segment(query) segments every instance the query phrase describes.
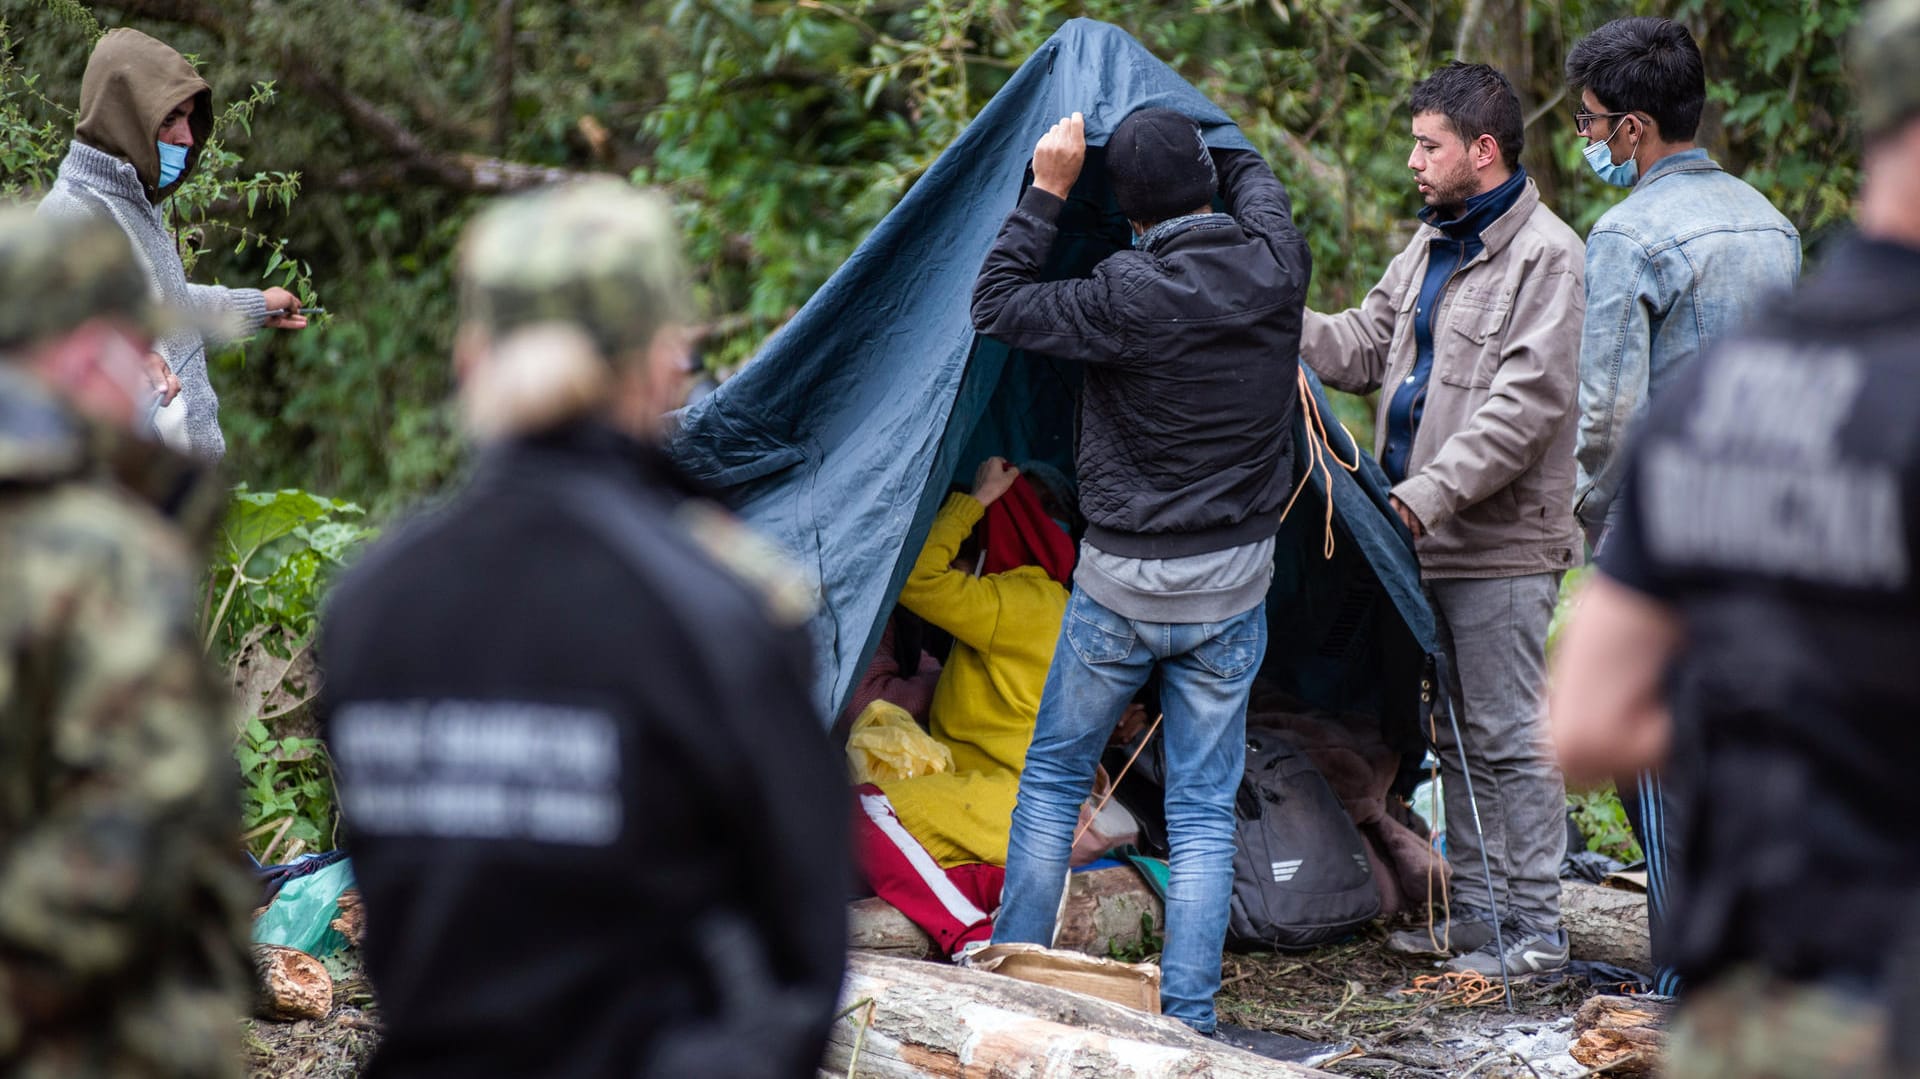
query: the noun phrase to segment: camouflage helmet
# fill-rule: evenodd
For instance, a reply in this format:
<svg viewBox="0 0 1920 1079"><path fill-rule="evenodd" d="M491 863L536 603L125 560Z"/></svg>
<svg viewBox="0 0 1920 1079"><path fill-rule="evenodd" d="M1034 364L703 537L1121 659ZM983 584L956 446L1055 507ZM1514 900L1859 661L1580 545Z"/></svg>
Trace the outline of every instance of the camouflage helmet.
<svg viewBox="0 0 1920 1079"><path fill-rule="evenodd" d="M1868 8L1853 35L1850 57L1864 132L1869 139L1885 134L1907 121L1920 116L1920 0L1880 0Z"/></svg>
<svg viewBox="0 0 1920 1079"><path fill-rule="evenodd" d="M152 299L150 285L125 234L109 219L66 220L37 216L25 207L0 208L0 354L11 353L35 342L65 333L96 317L116 317L134 327L160 335L172 325Z"/></svg>
<svg viewBox="0 0 1920 1079"><path fill-rule="evenodd" d="M608 178L568 184L506 199L484 212L467 230L460 259L463 320L495 337L541 322L567 322L585 330L608 361L647 346L664 325L689 320L692 310L686 271L670 206L663 197Z"/></svg>

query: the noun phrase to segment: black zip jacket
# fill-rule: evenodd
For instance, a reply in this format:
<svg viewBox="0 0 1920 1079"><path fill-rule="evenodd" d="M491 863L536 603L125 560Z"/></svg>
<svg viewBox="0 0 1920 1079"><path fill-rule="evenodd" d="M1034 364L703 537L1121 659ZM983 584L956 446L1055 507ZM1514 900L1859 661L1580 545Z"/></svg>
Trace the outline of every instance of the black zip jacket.
<svg viewBox="0 0 1920 1079"><path fill-rule="evenodd" d="M728 517L696 498L660 455L601 428L492 449L463 494L379 543L335 589L323 619L324 723L337 765L350 849L367 912L365 963L383 1009L384 1040L368 1076L812 1076L822 1053L844 966L848 864L846 787L810 702L809 648L795 617L731 570L754 545Z"/></svg>
<svg viewBox="0 0 1920 1079"><path fill-rule="evenodd" d="M1169 558L1225 549L1270 537L1295 483L1290 425L1297 402L1298 353L1304 300L1312 266L1308 246L1292 222L1288 193L1254 151L1214 151L1223 201L1233 220L1206 219L1138 250L1118 251L1097 265L1088 279L1040 282L1065 201L1031 187L1007 219L976 280L972 311L975 329L1012 347L1086 362L1076 447L1081 513L1089 520L1087 539L1103 551L1126 557Z"/></svg>

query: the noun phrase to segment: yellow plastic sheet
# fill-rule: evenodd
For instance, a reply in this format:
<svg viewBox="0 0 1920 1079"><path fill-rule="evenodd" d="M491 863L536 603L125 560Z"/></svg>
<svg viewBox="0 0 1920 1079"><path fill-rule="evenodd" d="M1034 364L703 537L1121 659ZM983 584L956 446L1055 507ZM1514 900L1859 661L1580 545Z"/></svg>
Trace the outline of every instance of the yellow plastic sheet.
<svg viewBox="0 0 1920 1079"><path fill-rule="evenodd" d="M850 731L846 751L855 783L878 783L952 771L954 766L950 750L926 733L904 709L885 701L875 700L857 717Z"/></svg>

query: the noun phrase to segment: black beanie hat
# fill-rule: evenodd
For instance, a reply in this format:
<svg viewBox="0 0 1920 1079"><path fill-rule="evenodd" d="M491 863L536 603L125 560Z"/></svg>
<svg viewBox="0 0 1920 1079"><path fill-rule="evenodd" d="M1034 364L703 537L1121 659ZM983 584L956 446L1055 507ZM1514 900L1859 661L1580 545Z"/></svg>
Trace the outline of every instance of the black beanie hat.
<svg viewBox="0 0 1920 1079"><path fill-rule="evenodd" d="M1167 107L1139 109L1126 117L1111 134L1105 152L1106 170L1120 210L1131 220L1148 226L1209 206L1217 189L1217 173L1197 123L1185 115Z"/></svg>

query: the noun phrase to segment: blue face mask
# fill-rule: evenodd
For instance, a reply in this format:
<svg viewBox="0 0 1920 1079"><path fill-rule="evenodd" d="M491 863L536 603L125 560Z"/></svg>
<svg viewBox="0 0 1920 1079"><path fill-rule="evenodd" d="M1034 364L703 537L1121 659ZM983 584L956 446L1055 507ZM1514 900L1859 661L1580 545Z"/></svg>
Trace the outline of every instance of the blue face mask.
<svg viewBox="0 0 1920 1079"><path fill-rule="evenodd" d="M177 181L185 170L189 153L188 148L162 142L157 144L160 162L160 187L165 188Z"/></svg>
<svg viewBox="0 0 1920 1079"><path fill-rule="evenodd" d="M1631 157L1625 163L1617 164L1612 163L1610 145L1613 136L1604 142L1591 144L1582 152L1588 164L1598 178L1611 185L1630 189L1637 182L1639 171L1637 160ZM1620 129L1616 124L1614 135L1618 134Z"/></svg>

